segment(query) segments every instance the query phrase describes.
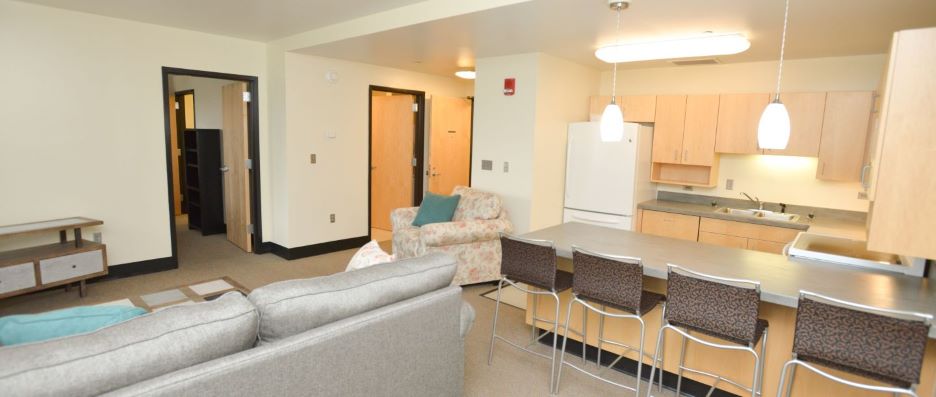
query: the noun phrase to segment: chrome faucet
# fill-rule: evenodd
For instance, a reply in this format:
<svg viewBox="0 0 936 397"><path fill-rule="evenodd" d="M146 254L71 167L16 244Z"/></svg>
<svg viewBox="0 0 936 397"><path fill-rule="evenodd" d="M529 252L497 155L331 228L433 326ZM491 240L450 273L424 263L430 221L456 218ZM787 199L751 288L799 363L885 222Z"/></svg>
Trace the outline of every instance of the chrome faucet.
<svg viewBox="0 0 936 397"><path fill-rule="evenodd" d="M741 195L745 196L748 200L757 205L758 210L763 210L764 208L764 203L757 197L756 196L753 198L745 192L741 192Z"/></svg>

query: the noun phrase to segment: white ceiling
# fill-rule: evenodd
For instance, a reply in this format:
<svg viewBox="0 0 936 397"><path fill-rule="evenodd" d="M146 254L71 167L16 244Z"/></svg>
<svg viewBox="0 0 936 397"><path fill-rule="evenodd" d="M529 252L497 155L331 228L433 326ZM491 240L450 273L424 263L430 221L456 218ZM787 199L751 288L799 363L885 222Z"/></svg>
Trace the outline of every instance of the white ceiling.
<svg viewBox="0 0 936 397"><path fill-rule="evenodd" d="M587 65L606 67L593 56L594 48L614 41L615 14L607 9L607 0L535 0L530 2L449 18L304 49L303 53L446 75L451 75L457 68L472 66L475 58L530 52L543 52ZM908 28L936 26L936 0L791 0L787 55L790 59L883 53L887 52L892 32ZM776 60L778 56L783 17L784 0L635 0L622 16L621 41L643 41L696 35L706 31L745 33L753 45L745 53L718 58L724 63ZM625 67L673 66L666 61L631 63Z"/></svg>
<svg viewBox="0 0 936 397"><path fill-rule="evenodd" d="M268 41L375 13L393 9L425 0L19 0L21 1L101 15L258 41Z"/></svg>

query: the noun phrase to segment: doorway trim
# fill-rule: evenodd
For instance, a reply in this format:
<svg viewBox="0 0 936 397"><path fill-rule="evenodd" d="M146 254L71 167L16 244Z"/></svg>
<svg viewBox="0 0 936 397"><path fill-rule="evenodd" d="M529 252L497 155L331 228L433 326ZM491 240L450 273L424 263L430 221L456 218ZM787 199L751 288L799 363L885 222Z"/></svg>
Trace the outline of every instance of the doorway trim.
<svg viewBox="0 0 936 397"><path fill-rule="evenodd" d="M169 75L200 77L246 82L250 100L247 105L248 109L248 155L252 162L252 167L249 177L249 192L251 212L251 222L254 226L253 240L254 254L260 254L269 252L271 248L263 244L262 233L262 224L260 184L261 164L259 142L259 96L258 77L252 76L178 68L163 66L161 70L163 99L166 160L169 212L169 230L171 238L171 261L174 268L178 268L178 251L176 231L174 195L174 189L172 184L171 147L171 133L168 102L170 96L176 93L169 93Z"/></svg>
<svg viewBox="0 0 936 397"><path fill-rule="evenodd" d="M413 206L419 206L423 198L423 181L425 170L424 162L426 107L426 95L424 91L401 89L374 85L370 85L368 92L368 159L367 163L368 197L367 216L368 222L367 235L370 240L372 225L371 221L372 201L372 151L373 95L375 91L409 95L414 95L418 110L414 113L415 121L414 151L413 156L416 160L414 173Z"/></svg>

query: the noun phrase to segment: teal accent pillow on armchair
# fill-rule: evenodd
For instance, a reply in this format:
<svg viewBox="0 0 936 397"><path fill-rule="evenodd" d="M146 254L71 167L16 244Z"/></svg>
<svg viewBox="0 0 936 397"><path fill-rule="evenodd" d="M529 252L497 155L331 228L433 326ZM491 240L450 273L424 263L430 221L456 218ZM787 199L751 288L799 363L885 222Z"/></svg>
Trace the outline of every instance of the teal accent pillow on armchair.
<svg viewBox="0 0 936 397"><path fill-rule="evenodd" d="M451 222L460 199L460 195L445 196L427 192L419 208L416 216L412 224L418 227L428 224L446 222Z"/></svg>
<svg viewBox="0 0 936 397"><path fill-rule="evenodd" d="M6 346L16 344L34 342L90 332L111 325L123 322L136 317L146 314L146 310L138 307L124 306L82 306L36 314L13 315L0 318L0 345Z"/></svg>

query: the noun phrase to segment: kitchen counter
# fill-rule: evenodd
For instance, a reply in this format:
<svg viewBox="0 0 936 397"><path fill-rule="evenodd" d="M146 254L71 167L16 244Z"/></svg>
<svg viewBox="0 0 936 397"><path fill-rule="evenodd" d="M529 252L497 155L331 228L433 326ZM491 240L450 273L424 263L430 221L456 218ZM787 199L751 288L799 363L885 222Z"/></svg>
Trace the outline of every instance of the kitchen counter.
<svg viewBox="0 0 936 397"><path fill-rule="evenodd" d="M639 257L643 260L645 275L659 279L667 278L666 267L668 263L681 265L695 271L721 277L746 279L760 281L762 289L762 301L793 308L797 305L799 290L805 290L824 295L876 307L918 312L936 316L936 286L930 279L862 270L814 261L792 260L780 255L748 250L724 247L572 222L528 233L522 237L554 241L560 257L570 258L573 245L609 254ZM930 338L936 338L936 326L930 332Z"/></svg>
<svg viewBox="0 0 936 397"><path fill-rule="evenodd" d="M839 215L836 211L818 210L815 219L809 219L807 215L808 211L790 212L800 215L800 219L794 222L779 221L725 213L715 211L719 207L732 205L730 204L713 207L709 204L658 199L643 202L638 204L638 209L666 212L732 221L809 231L817 233L866 241L866 228L865 221L859 217ZM736 207L748 209L749 205Z"/></svg>

